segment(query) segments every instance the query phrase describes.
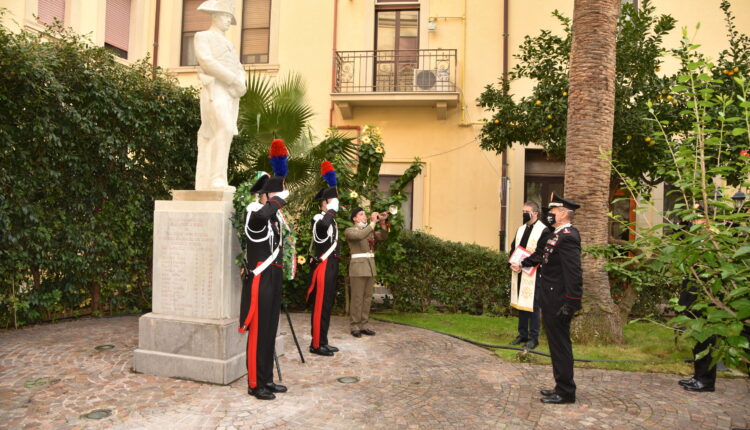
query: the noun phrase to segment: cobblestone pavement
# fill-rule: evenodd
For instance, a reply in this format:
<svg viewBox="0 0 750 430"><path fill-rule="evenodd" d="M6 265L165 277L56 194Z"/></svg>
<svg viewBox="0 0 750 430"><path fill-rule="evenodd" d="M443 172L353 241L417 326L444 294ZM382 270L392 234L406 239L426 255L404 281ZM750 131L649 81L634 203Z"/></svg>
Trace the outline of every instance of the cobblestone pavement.
<svg viewBox="0 0 750 430"><path fill-rule="evenodd" d="M290 390L273 401L259 401L247 395L245 377L227 387L132 373L132 354L137 345L137 317L120 317L40 326L0 333L0 427L46 429L89 428L144 429L230 429L237 428L322 429L440 429L444 428L489 429L561 428L566 429L646 429L750 428L750 382L746 379L719 379L716 393L687 393L676 384L677 375L635 373L577 368L578 403L571 405L541 405L537 390L552 387L551 367L504 362L486 350L427 330L375 322L376 337L351 338L345 318L333 317L330 340L342 350L332 358L306 354L307 363L302 365L290 339L281 362L283 378ZM293 315L295 326L304 346L309 344L309 315ZM112 415L99 421L80 417L96 409L111 409ZM358 376L359 383L345 385L336 381L341 376ZM95 345L115 344L115 349L99 351L94 349ZM281 331L288 330L285 320Z"/></svg>

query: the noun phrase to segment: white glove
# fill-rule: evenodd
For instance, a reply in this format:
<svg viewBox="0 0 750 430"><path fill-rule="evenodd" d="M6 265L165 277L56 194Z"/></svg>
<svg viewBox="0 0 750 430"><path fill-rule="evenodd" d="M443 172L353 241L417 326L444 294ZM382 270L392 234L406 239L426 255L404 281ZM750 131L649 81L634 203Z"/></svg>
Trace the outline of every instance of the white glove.
<svg viewBox="0 0 750 430"><path fill-rule="evenodd" d="M287 200L289 195L289 191L288 190L284 190L282 191L277 193L276 196L277 196L284 200Z"/></svg>
<svg viewBox="0 0 750 430"><path fill-rule="evenodd" d="M332 210L338 212L339 208L339 201L337 198L333 198L329 200L327 204L327 208L328 210Z"/></svg>

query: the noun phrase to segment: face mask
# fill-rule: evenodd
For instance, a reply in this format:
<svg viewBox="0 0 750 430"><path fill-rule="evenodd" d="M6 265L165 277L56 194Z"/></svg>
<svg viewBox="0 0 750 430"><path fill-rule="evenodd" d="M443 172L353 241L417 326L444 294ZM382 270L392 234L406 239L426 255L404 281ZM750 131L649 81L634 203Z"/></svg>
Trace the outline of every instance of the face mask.
<svg viewBox="0 0 750 430"><path fill-rule="evenodd" d="M548 214L547 217L547 221L549 225L554 225L556 222L556 218L555 214Z"/></svg>
<svg viewBox="0 0 750 430"><path fill-rule="evenodd" d="M524 211L523 216L523 222L524 224L528 223L531 219L531 215L529 213L525 213Z"/></svg>

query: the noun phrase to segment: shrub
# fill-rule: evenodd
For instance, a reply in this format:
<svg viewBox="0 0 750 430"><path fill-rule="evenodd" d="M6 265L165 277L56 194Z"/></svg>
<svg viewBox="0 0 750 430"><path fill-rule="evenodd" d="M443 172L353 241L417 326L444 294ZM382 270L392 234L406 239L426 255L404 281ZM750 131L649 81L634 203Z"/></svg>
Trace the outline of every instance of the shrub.
<svg viewBox="0 0 750 430"><path fill-rule="evenodd" d="M434 306L443 307L450 312L465 312L479 314L486 312L493 312L497 313L507 311L509 306L509 287L510 271L506 263L508 255L479 245L459 243L443 240L429 234L421 232L402 231L399 240L404 249L405 258L392 266L381 268L391 274L388 286L394 297L394 308L403 311L416 311L423 312Z"/></svg>
<svg viewBox="0 0 750 430"><path fill-rule="evenodd" d="M197 95L194 89L183 88L144 61L131 66L121 65L104 47L92 47L84 38L56 28L40 34L26 32L12 33L0 25L0 326L17 325L68 315L149 309L151 302L151 264L153 200L169 198L169 189L185 189L193 184L196 149L195 138L200 121Z"/></svg>

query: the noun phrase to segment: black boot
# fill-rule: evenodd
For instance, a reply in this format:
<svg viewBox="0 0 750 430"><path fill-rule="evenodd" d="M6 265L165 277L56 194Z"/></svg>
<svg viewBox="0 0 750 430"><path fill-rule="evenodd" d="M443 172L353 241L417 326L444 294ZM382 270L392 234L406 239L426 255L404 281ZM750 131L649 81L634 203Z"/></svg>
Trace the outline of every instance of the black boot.
<svg viewBox="0 0 750 430"><path fill-rule="evenodd" d="M691 385L696 381L695 378L690 377L692 378L688 379L683 379L678 381L678 384L684 387L684 386Z"/></svg>
<svg viewBox="0 0 750 430"><path fill-rule="evenodd" d="M337 347L330 345L321 345L321 349L322 348L334 353L337 352L339 352L339 350Z"/></svg>
<svg viewBox="0 0 750 430"><path fill-rule="evenodd" d="M546 404L566 404L575 403L575 397L564 397L558 394L554 394L550 396L544 397L539 401Z"/></svg>
<svg viewBox="0 0 750 430"><path fill-rule="evenodd" d="M697 392L715 392L715 385L707 385L698 380L694 380L691 384L684 385L683 388L688 391Z"/></svg>
<svg viewBox="0 0 750 430"><path fill-rule="evenodd" d="M316 349L311 346L309 348L310 353L311 353L323 356L332 356L335 354L334 353L322 347Z"/></svg>
<svg viewBox="0 0 750 430"><path fill-rule="evenodd" d="M247 393L253 396L260 400L272 400L277 397L267 388L263 386L258 386L255 388L249 388Z"/></svg>
<svg viewBox="0 0 750 430"><path fill-rule="evenodd" d="M287 387L283 385L277 384L271 382L266 384L266 387L270 392L275 393L284 393L288 391Z"/></svg>

